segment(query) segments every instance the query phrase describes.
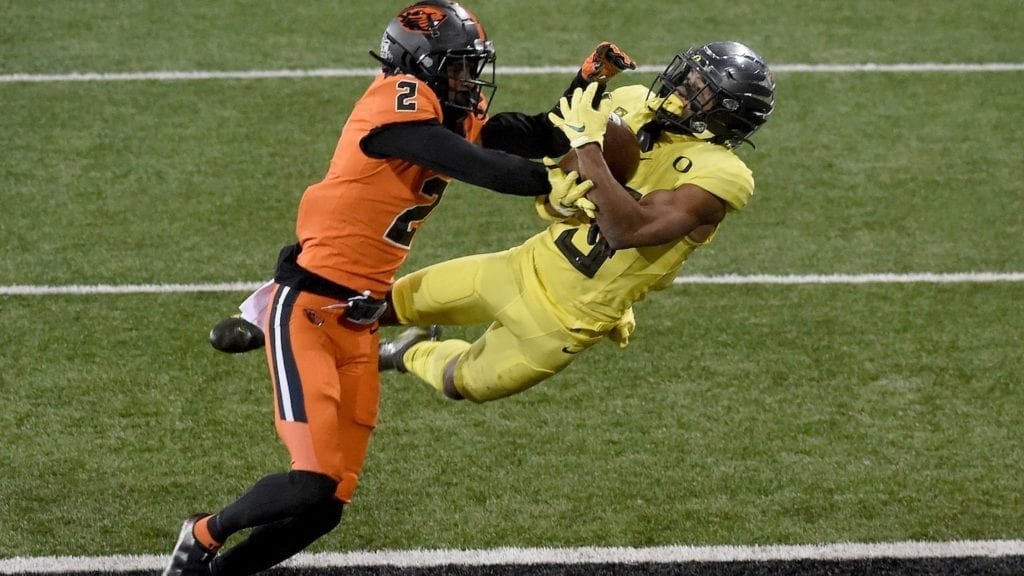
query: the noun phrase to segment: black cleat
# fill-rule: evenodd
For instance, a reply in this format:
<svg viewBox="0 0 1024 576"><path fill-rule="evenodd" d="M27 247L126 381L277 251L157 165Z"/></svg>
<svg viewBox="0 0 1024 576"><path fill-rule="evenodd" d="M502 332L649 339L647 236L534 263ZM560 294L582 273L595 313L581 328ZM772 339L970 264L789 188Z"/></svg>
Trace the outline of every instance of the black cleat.
<svg viewBox="0 0 1024 576"><path fill-rule="evenodd" d="M204 513L191 516L184 521L176 544L168 564L160 576L211 576L210 564L218 552L206 548L194 538L193 528L197 521L209 515Z"/></svg>
<svg viewBox="0 0 1024 576"><path fill-rule="evenodd" d="M401 373L407 373L402 357L413 345L427 340L436 341L441 337L441 327L437 325L431 325L427 327L416 326L409 328L402 332L394 339L381 342L379 352L379 371L395 370Z"/></svg>
<svg viewBox="0 0 1024 576"><path fill-rule="evenodd" d="M213 327L210 333L211 346L220 351L234 354L247 352L264 346L264 335L262 330L257 326L236 315L223 320Z"/></svg>

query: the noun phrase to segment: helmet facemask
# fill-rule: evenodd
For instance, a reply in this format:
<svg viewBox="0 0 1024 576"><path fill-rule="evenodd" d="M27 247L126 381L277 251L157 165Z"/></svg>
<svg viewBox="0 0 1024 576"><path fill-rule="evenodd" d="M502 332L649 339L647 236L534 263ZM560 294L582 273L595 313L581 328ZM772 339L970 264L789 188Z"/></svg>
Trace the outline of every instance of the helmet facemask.
<svg viewBox="0 0 1024 576"><path fill-rule="evenodd" d="M495 53L490 42L477 40L473 50L450 50L440 55L435 66L428 66L426 61L435 59L436 55L427 55L423 63L429 75L426 80L446 108L467 112L480 116L485 116L496 89L495 74Z"/></svg>
<svg viewBox="0 0 1024 576"><path fill-rule="evenodd" d="M670 131L698 135L710 129L714 122L716 116L732 113L739 108L738 100L722 88L701 68L682 56L677 55L662 74L658 78L651 90L661 99L655 111L657 121Z"/></svg>

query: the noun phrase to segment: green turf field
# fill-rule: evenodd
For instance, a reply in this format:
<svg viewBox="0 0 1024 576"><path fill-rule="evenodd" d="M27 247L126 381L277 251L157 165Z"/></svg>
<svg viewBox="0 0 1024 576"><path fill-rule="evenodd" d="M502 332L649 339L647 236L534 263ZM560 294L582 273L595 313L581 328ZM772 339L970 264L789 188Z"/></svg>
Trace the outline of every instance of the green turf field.
<svg viewBox="0 0 1024 576"><path fill-rule="evenodd" d="M410 377L386 374L380 422L357 498L340 527L313 550L687 544L793 544L850 541L1009 539L1024 538L1024 305L1024 283L953 284L681 285L653 295L637 306L638 329L628 350L599 345L559 376L522 395L483 407L444 401ZM279 247L291 241L294 211L303 188L322 177L348 110L369 77L247 80L0 82L0 285L181 284L263 280L269 276ZM273 431L269 382L261 353L229 358L210 349L205 333L247 294L227 293L0 297L0 557L156 553L170 550L182 517L229 503L263 474L284 469L288 460ZM699 275L1024 272L1024 106L1024 70L999 72L779 72L777 114L742 154L754 171L759 190L748 210L730 217L713 245L694 255L684 270ZM691 43L727 38L745 41L776 64L1024 63L1024 7L1016 0L739 2L729 3L477 0L469 3L497 43L499 66L575 66L600 39L614 39L643 65L661 65ZM385 22L405 3L333 2L0 1L0 74L369 68ZM542 227L528 202L456 184L421 232L404 271L456 256L511 247ZM570 79L566 73L501 76L494 110L546 110ZM639 71L615 82L649 84L654 74Z"/></svg>

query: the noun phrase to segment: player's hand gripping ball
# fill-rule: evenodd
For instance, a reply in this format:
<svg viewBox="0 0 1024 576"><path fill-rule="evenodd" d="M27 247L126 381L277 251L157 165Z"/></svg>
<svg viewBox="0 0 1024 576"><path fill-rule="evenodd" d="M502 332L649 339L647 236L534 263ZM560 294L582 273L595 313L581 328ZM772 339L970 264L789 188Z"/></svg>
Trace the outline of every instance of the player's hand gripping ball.
<svg viewBox="0 0 1024 576"><path fill-rule="evenodd" d="M552 158L544 158L544 164L548 171L548 179L551 187L551 191L548 196L548 201L553 210L563 217L571 217L581 210L576 205L593 186L593 181L581 179L577 170L564 171Z"/></svg>
<svg viewBox="0 0 1024 576"><path fill-rule="evenodd" d="M635 135L626 123L613 113L607 122L602 153L606 163L612 175L620 184L625 185L635 174L639 164L641 154L639 144ZM578 158L574 148L561 158L559 165L563 171L567 173L579 170Z"/></svg>

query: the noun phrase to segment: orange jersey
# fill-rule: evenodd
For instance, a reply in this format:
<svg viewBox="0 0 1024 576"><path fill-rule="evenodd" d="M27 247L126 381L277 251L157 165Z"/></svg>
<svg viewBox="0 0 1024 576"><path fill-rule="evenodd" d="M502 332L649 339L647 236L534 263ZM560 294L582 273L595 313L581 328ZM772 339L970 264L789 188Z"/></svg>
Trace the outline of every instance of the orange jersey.
<svg viewBox="0 0 1024 576"><path fill-rule="evenodd" d="M377 76L357 103L344 127L326 176L322 181L307 188L300 202L296 225L296 233L302 248L297 264L333 282L358 291L370 290L375 297L383 297L394 281L395 273L407 257L415 232L440 200L449 178L426 168L398 158L373 159L362 152L360 141L370 132L385 125L404 122L442 121L442 104L428 85L414 76L401 74L388 76ZM475 141L483 124L483 119L470 114L465 121L466 140Z"/></svg>

